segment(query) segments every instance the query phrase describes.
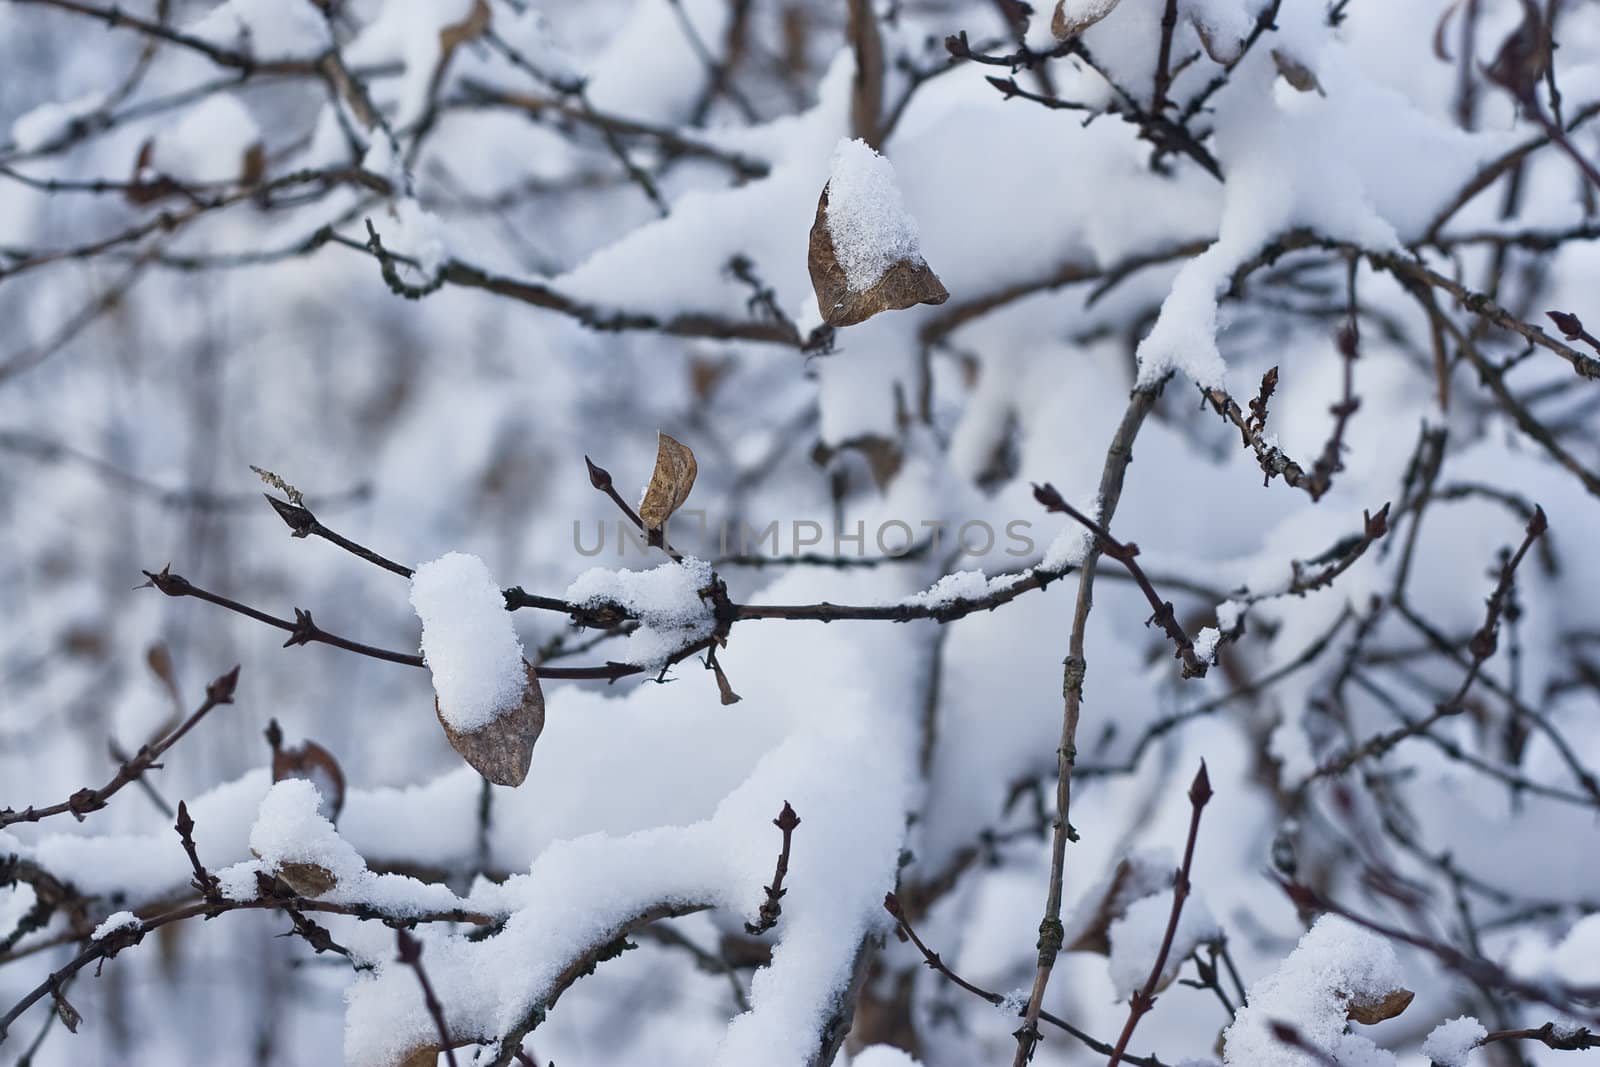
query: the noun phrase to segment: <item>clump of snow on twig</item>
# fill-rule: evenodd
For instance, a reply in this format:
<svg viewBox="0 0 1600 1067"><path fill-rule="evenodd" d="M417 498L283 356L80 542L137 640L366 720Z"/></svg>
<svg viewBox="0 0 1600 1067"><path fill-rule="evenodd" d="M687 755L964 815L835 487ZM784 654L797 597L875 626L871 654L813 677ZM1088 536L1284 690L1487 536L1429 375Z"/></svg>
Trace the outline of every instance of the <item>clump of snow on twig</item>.
<svg viewBox="0 0 1600 1067"><path fill-rule="evenodd" d="M114 933L127 928L139 928L142 924L140 919L131 911L119 911L111 915L98 925L91 935L91 940L96 941L102 940Z"/></svg>
<svg viewBox="0 0 1600 1067"><path fill-rule="evenodd" d="M467 732L479 730L519 703L526 680L523 649L505 607L503 596L483 562L475 556L453 552L418 567L413 577L410 600L423 625L421 652L432 674L441 716L455 729Z"/></svg>
<svg viewBox="0 0 1600 1067"><path fill-rule="evenodd" d="M658 667L677 651L708 636L715 626L711 605L701 597L701 591L711 584L713 575L709 563L689 556L680 563L668 563L647 571L591 569L578 577L566 590L565 599L582 607L598 608L610 605L621 607L641 623L629 637L621 662Z"/></svg>
<svg viewBox="0 0 1600 1067"><path fill-rule="evenodd" d="M1461 1016L1442 1023L1433 1030L1423 1044L1422 1053L1437 1067L1466 1067L1469 1053L1487 1034L1487 1030L1475 1017Z"/></svg>
<svg viewBox="0 0 1600 1067"><path fill-rule="evenodd" d="M1366 1038L1347 1032L1347 1003L1353 998L1380 998L1403 986L1394 948L1382 938L1337 916L1323 915L1274 973L1251 987L1247 1002L1225 1033L1224 1063L1232 1067L1259 1067L1265 1063L1281 1067L1319 1067L1316 1056L1286 1047L1272 1032L1273 1022L1291 1021L1305 1042L1341 1063L1371 1067L1391 1067L1397 1061Z"/></svg>

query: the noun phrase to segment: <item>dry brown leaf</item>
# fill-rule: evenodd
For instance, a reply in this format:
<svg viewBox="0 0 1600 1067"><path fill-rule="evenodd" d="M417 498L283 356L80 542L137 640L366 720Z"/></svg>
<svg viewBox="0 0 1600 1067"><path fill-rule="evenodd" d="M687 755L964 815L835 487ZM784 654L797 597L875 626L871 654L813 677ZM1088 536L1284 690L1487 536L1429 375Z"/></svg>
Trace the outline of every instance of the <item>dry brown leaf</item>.
<svg viewBox="0 0 1600 1067"><path fill-rule="evenodd" d="M1059 41L1076 36L1103 19L1117 7L1120 0L1100 0L1096 3L1074 5L1081 9L1070 15L1066 9L1068 0L1058 0L1053 15L1051 25L1052 32Z"/></svg>
<svg viewBox="0 0 1600 1067"><path fill-rule="evenodd" d="M301 778L311 781L316 787L321 798L320 813L331 822L337 822L345 798L345 779L338 761L328 750L313 741L307 740L292 748L273 747L272 780L276 782L291 778Z"/></svg>
<svg viewBox="0 0 1600 1067"><path fill-rule="evenodd" d="M1293 56L1279 49L1273 49L1271 54L1278 71L1293 88L1301 92L1317 92L1320 96L1325 94L1313 71Z"/></svg>
<svg viewBox="0 0 1600 1067"><path fill-rule="evenodd" d="M658 432L658 449L654 470L639 509L640 517L648 531L660 529L686 500L692 490L697 474L697 464L692 450L667 434Z"/></svg>
<svg viewBox="0 0 1600 1067"><path fill-rule="evenodd" d="M436 1067L441 1050L437 1045L426 1045L410 1051L397 1061L395 1067Z"/></svg>
<svg viewBox="0 0 1600 1067"><path fill-rule="evenodd" d="M1414 998L1414 992L1401 988L1389 992L1381 997L1358 997L1348 998L1347 1009L1347 1018L1351 1021L1367 1025L1372 1025L1398 1016L1407 1008Z"/></svg>
<svg viewBox="0 0 1600 1067"><path fill-rule="evenodd" d="M809 242L808 266L820 313L828 326L841 327L857 324L883 311L904 309L919 304L943 304L950 294L926 263L903 259L896 262L867 290L858 293L851 289L843 266L839 263L827 221L828 192L826 186L820 196Z"/></svg>
<svg viewBox="0 0 1600 1067"><path fill-rule="evenodd" d="M279 879L296 893L302 896L314 898L330 891L337 886L337 879L331 871L317 864L294 862L282 864L275 873Z"/></svg>
<svg viewBox="0 0 1600 1067"><path fill-rule="evenodd" d="M534 667L525 661L526 683L519 706L503 713L486 726L471 732L456 731L439 712L436 696L436 711L449 743L470 765L493 784L514 787L525 781L531 763L532 751L545 722L544 701Z"/></svg>

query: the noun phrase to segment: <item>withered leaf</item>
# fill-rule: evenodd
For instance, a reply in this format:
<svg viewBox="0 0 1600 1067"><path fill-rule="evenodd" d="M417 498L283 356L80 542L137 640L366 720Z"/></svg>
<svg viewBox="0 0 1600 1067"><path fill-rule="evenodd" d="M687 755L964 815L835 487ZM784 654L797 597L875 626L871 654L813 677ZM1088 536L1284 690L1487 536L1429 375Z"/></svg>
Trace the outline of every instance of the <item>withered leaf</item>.
<svg viewBox="0 0 1600 1067"><path fill-rule="evenodd" d="M289 501L297 506L304 506L304 498L302 492L274 472L251 464L250 469L257 474L264 483L282 492Z"/></svg>
<svg viewBox="0 0 1600 1067"><path fill-rule="evenodd" d="M426 1045L409 1051L396 1061L395 1067L436 1067L441 1050L437 1045Z"/></svg>
<svg viewBox="0 0 1600 1067"><path fill-rule="evenodd" d="M273 747L272 778L275 783L290 778L305 778L315 785L321 798L319 812L331 822L337 822L345 797L345 779L338 761L327 749L313 741L305 740L300 745L292 747Z"/></svg>
<svg viewBox="0 0 1600 1067"><path fill-rule="evenodd" d="M315 898L332 890L337 886L337 879L332 872L318 864L299 862L283 863L276 871L277 877L296 893L302 896Z"/></svg>
<svg viewBox="0 0 1600 1067"><path fill-rule="evenodd" d="M1090 0L1086 3L1080 1L1071 5L1074 10L1068 11L1069 0L1058 0L1052 17L1051 28L1054 35L1060 41L1076 36L1103 19L1117 7L1120 0Z"/></svg>
<svg viewBox="0 0 1600 1067"><path fill-rule="evenodd" d="M919 304L943 304L950 294L936 275L925 263L903 258L893 263L876 282L863 292L851 289L844 267L839 262L827 219L828 191L825 186L820 197L809 239L808 266L820 313L827 324L834 327L855 325L883 311L904 309Z"/></svg>
<svg viewBox="0 0 1600 1067"><path fill-rule="evenodd" d="M639 509L639 515L647 530L657 530L664 525L689 496L697 475L697 464L692 450L667 434L658 432L658 449L654 470Z"/></svg>
<svg viewBox="0 0 1600 1067"><path fill-rule="evenodd" d="M1275 49L1270 53L1280 74L1296 90L1302 92L1317 92L1320 96L1325 94L1313 71L1298 59L1280 49Z"/></svg>
<svg viewBox="0 0 1600 1067"><path fill-rule="evenodd" d="M436 711L448 741L469 764L493 784L518 787L526 778L531 762L533 748L543 728L545 717L543 696L534 667L525 661L526 681L519 706L503 713L487 725L473 732L459 731L452 727L439 712L436 696Z"/></svg>
<svg viewBox="0 0 1600 1067"><path fill-rule="evenodd" d="M68 999L57 990L54 994L54 1001L57 1014L69 1033L76 1034L82 1021L82 1015L66 1000Z"/></svg>
<svg viewBox="0 0 1600 1067"><path fill-rule="evenodd" d="M1372 1025L1396 1017L1405 1011L1414 998L1414 992L1400 987L1379 997L1363 996L1347 998L1347 1018L1351 1021L1367 1025Z"/></svg>

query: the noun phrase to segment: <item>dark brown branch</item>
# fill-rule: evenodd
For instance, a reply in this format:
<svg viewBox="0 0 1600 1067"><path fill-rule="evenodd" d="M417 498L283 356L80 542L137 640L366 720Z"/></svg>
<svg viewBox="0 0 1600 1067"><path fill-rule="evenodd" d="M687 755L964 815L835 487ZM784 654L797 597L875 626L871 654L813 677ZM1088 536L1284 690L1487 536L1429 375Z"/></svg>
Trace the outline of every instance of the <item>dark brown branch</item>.
<svg viewBox="0 0 1600 1067"><path fill-rule="evenodd" d="M789 867L792 832L802 822L786 800L779 816L772 821L782 832L782 844L772 882L765 887L766 897L759 910L758 922L745 924L746 932L752 935L764 934L775 926L781 914L781 899L787 891L782 886Z"/></svg>
<svg viewBox="0 0 1600 1067"><path fill-rule="evenodd" d="M1139 552L1138 546L1132 542L1119 542L1103 527L1068 503L1050 483L1033 487L1034 498L1048 511L1064 513L1090 531L1095 537L1098 551L1122 564L1132 577L1151 606L1153 613L1150 620L1159 625L1177 648L1176 657L1182 660L1184 678L1201 677L1207 673L1208 665L1200 659L1191 640L1177 619L1173 604L1161 598L1135 559Z"/></svg>
<svg viewBox="0 0 1600 1067"><path fill-rule="evenodd" d="M1017 1047L1013 1067L1026 1067L1040 1038L1037 1021L1042 1017L1043 999L1058 955L1063 946L1064 929L1060 918L1067 844L1077 836L1070 822L1071 779L1077 758L1076 741L1087 661L1085 655L1085 636L1100 552L1098 539L1083 561L1068 647L1063 668L1063 722L1057 753L1056 813L1052 831L1050 872L1044 913L1039 926L1037 968L1022 1026L1016 1032ZM1100 482L1101 521L1108 524L1115 515L1136 436L1158 398L1166 379L1150 388L1135 390L1107 451Z"/></svg>
<svg viewBox="0 0 1600 1067"><path fill-rule="evenodd" d="M1537 1041L1555 1051L1575 1051L1600 1048L1600 1038L1585 1027L1578 1027L1558 1029L1553 1022L1545 1022L1541 1027L1492 1031L1478 1042L1479 1047L1499 1042L1518 1040L1528 1040Z"/></svg>
<svg viewBox="0 0 1600 1067"><path fill-rule="evenodd" d="M1455 693L1436 707L1432 714L1395 730L1376 735L1345 753L1321 765L1306 778L1301 787L1321 777L1340 774L1364 759L1381 756L1408 738L1425 734L1441 721L1462 711L1466 696L1484 665L1497 649L1500 622L1510 595L1516 571L1537 539L1548 530L1548 522L1542 510L1536 506L1534 516L1527 524L1523 541L1517 550L1503 561L1498 581L1487 602L1485 619L1468 644L1471 660L1465 677Z"/></svg>
<svg viewBox="0 0 1600 1067"><path fill-rule="evenodd" d="M142 746L132 759L122 764L115 776L105 785L97 789L87 787L76 792L66 801L43 808L29 807L19 812L9 808L0 809L0 828L16 823L31 822L69 812L81 823L89 813L103 809L111 797L127 785L137 780L147 771L162 766L156 761L216 707L232 703L239 673L237 666L207 685L205 700L189 717L155 744Z"/></svg>
<svg viewBox="0 0 1600 1067"><path fill-rule="evenodd" d="M422 942L402 928L396 930L398 962L406 965L414 971L422 991L424 1003L435 1025L443 1052L450 1067L458 1067L458 1063L445 1019L443 1009L434 991L421 960L423 949Z"/></svg>
<svg viewBox="0 0 1600 1067"><path fill-rule="evenodd" d="M904 940L910 941L923 957L927 966L959 988L997 1007L1005 1004L1007 998L998 993L987 990L966 980L945 963L940 954L929 948L916 933L904 908L896 895L891 893L885 896L884 907L897 922L897 933ZM1097 1039L1050 1012L1041 1010L1038 1018L1060 1029L1098 1054L1107 1055L1112 1054L1113 1046ZM1164 1067L1164 1063L1155 1056L1139 1056L1124 1053L1122 1060L1138 1067Z"/></svg>
<svg viewBox="0 0 1600 1067"><path fill-rule="evenodd" d="M1131 996L1129 1016L1108 1061L1108 1067L1115 1067L1123 1060L1126 1048L1139 1021L1154 1007L1156 990L1163 975L1180 920L1183 906L1191 890L1190 876L1201 816L1204 808L1213 795L1203 760L1187 794L1193 807L1183 859L1173 884L1173 902L1166 930L1151 971L1142 988Z"/></svg>
<svg viewBox="0 0 1600 1067"><path fill-rule="evenodd" d="M191 596L217 605L291 634L284 647L314 643L320 643L388 662L419 668L426 666L421 656L366 645L326 632L315 624L310 613L297 608L295 621L277 617L215 593L203 589L164 568L160 573L145 572L151 586L172 597ZM539 678L613 681L655 670L636 664L609 663L590 667L569 667L535 666ZM712 640L708 638L681 649L668 658L662 671L706 649Z"/></svg>

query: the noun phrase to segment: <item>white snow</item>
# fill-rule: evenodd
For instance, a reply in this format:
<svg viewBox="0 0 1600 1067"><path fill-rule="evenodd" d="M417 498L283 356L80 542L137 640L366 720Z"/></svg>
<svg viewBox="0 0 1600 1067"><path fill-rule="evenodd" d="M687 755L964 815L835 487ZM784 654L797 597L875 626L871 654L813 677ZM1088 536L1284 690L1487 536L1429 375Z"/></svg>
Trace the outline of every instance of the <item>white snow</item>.
<svg viewBox="0 0 1600 1067"><path fill-rule="evenodd" d="M1024 572L998 575L991 578L980 571L966 570L946 575L928 589L906 598L902 603L936 609L953 605L963 601L973 601L1008 590L1027 577Z"/></svg>
<svg viewBox="0 0 1600 1067"><path fill-rule="evenodd" d="M918 225L906 208L890 162L860 139L843 139L834 151L827 187L826 221L836 256L852 291L868 290L896 262L904 260L922 264Z"/></svg>
<svg viewBox="0 0 1600 1067"><path fill-rule="evenodd" d="M1440 1024L1429 1034L1422 1047L1422 1053L1437 1067L1466 1067L1471 1050L1487 1035L1488 1031L1475 1017L1461 1016Z"/></svg>
<svg viewBox="0 0 1600 1067"><path fill-rule="evenodd" d="M1156 961L1171 915L1172 891L1168 890L1134 901L1110 927L1111 950L1109 960L1111 980L1119 997L1126 998L1144 986ZM1198 945L1221 938L1223 932L1198 893L1191 892L1185 903L1157 988L1169 983Z"/></svg>
<svg viewBox="0 0 1600 1067"><path fill-rule="evenodd" d="M1382 998L1405 984L1391 943L1337 916L1323 915L1301 939L1298 945L1273 974L1253 984L1248 993L1248 1005L1239 1011L1233 1024L1225 1031L1224 1062L1229 1067L1317 1067L1319 1061L1312 1055L1286 1048L1271 1032L1271 1022L1292 1021L1306 1042L1350 1067L1376 1067L1395 1064L1393 1056L1378 1049L1369 1039L1347 1031L1347 1001L1352 998Z"/></svg>
<svg viewBox="0 0 1600 1067"><path fill-rule="evenodd" d="M432 675L441 715L457 730L469 732L482 728L519 703L526 681L524 654L502 594L480 558L454 551L417 568L412 580L411 603L422 623L421 651Z"/></svg>
<svg viewBox="0 0 1600 1067"><path fill-rule="evenodd" d="M326 52L333 43L327 21L308 0L227 0L185 28L186 34L222 48L243 53L261 61L314 58Z"/></svg>
<svg viewBox="0 0 1600 1067"><path fill-rule="evenodd" d="M851 1067L920 1067L920 1061L902 1049L887 1045L874 1045L863 1049L849 1061Z"/></svg>
<svg viewBox="0 0 1600 1067"><path fill-rule="evenodd" d="M318 898L338 903L360 903L399 917L431 910L448 910L466 906L445 886L391 873L380 874L370 871L365 860L319 811L321 799L316 787L306 779L288 779L275 783L262 801L256 821L249 832L249 846L257 861L238 864L218 873L227 897L246 900L255 898L254 871L259 870L270 875L279 873L287 865L311 865L329 874L334 882L333 888L317 894Z"/></svg>
<svg viewBox="0 0 1600 1067"><path fill-rule="evenodd" d="M711 604L699 594L713 579L709 562L686 556L682 563L670 562L647 571L591 569L580 575L567 589L563 598L583 607L621 606L641 622L628 639L621 661L648 666L659 666L675 652L708 636L715 627Z"/></svg>
<svg viewBox="0 0 1600 1067"><path fill-rule="evenodd" d="M443 56L442 31L463 24L472 14L475 0L386 0L376 15L343 50L347 63L357 66L402 62L404 68L400 78L388 80L383 86L384 93L396 102L397 110L391 117L391 125L401 128L413 122L422 114Z"/></svg>
<svg viewBox="0 0 1600 1067"><path fill-rule="evenodd" d="M1059 6L1063 21L1069 26L1082 26L1092 24L1102 19L1118 6L1119 0L1060 0ZM1053 10L1056 5L1045 5Z"/></svg>
<svg viewBox="0 0 1600 1067"><path fill-rule="evenodd" d="M139 928L142 924L137 915L130 911L119 911L109 916L96 927L91 935L91 940L99 942L117 931L129 928Z"/></svg>
<svg viewBox="0 0 1600 1067"><path fill-rule="evenodd" d="M41 148L66 134L74 121L93 114L103 106L105 98L103 94L91 93L69 101L44 103L20 115L13 120L10 130L11 139L19 151L30 152Z"/></svg>
<svg viewBox="0 0 1600 1067"><path fill-rule="evenodd" d="M244 170L245 152L261 142L261 131L249 111L233 93L214 93L183 115L174 125L156 133L149 167L157 173L183 182L223 182L240 180Z"/></svg>

